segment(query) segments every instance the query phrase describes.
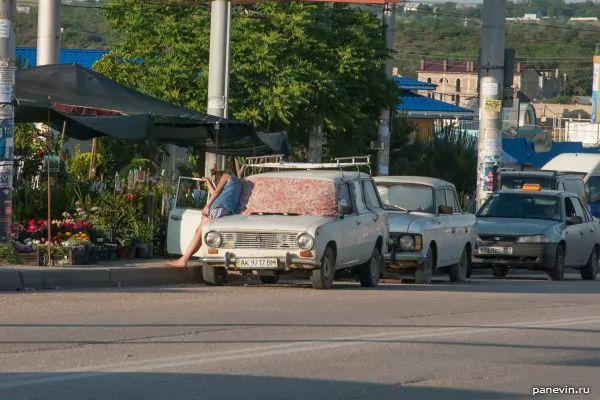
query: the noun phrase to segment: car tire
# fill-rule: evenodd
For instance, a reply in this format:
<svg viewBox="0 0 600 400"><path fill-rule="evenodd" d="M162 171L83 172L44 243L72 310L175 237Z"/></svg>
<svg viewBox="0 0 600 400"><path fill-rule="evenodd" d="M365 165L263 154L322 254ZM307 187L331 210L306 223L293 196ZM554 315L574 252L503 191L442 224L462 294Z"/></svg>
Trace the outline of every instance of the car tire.
<svg viewBox="0 0 600 400"><path fill-rule="evenodd" d="M325 250L321 260L321 264L320 268L310 271L310 279L313 289L330 289L333 285L335 273L335 267L336 263L335 256L333 250L330 245Z"/></svg>
<svg viewBox="0 0 600 400"><path fill-rule="evenodd" d="M463 282L466 280L468 267L468 253L465 247L462 252L461 257L458 263L450 266L449 271L449 277L451 282Z"/></svg>
<svg viewBox="0 0 600 400"><path fill-rule="evenodd" d="M581 267L580 272L582 280L595 280L597 276L598 264L598 247L594 247L588 261L585 265Z"/></svg>
<svg viewBox="0 0 600 400"><path fill-rule="evenodd" d="M432 279L433 269L433 263L434 263L432 250L430 245L428 249L426 256L426 260L417 267L415 271L414 278L416 284L430 284Z"/></svg>
<svg viewBox="0 0 600 400"><path fill-rule="evenodd" d="M380 279L382 268L382 261L380 252L376 246L369 261L361 265L358 270L359 280L362 287L377 287Z"/></svg>
<svg viewBox="0 0 600 400"><path fill-rule="evenodd" d="M559 245L557 248L556 255L552 267L546 269L549 280L555 281L559 281L563 280L564 276L564 271L565 265L564 267L565 257L565 249L563 245Z"/></svg>
<svg viewBox="0 0 600 400"><path fill-rule="evenodd" d="M260 276L260 279L261 283L266 284L277 284L279 279L279 276L277 275L273 276Z"/></svg>
<svg viewBox="0 0 600 400"><path fill-rule="evenodd" d="M214 267L206 265L203 265L202 268L203 279L207 285L212 286L220 286L224 285L227 281L227 270L223 267Z"/></svg>
<svg viewBox="0 0 600 400"><path fill-rule="evenodd" d="M499 266L496 266L492 267L492 273L494 277L506 277L508 273L508 267Z"/></svg>

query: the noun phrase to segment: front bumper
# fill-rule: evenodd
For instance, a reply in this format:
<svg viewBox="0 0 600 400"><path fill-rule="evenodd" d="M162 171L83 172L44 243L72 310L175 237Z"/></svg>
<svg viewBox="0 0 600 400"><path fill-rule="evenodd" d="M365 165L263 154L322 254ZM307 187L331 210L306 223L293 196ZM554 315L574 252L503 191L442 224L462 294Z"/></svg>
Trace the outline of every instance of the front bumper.
<svg viewBox="0 0 600 400"><path fill-rule="evenodd" d="M206 257L200 257L198 260L208 265L217 266L223 266L228 269L241 270L269 270L273 271L278 270L286 270L293 269L292 267L300 269L317 269L321 267L321 262L310 258L303 258L291 253L286 253L285 257L273 257L269 256L261 257L245 257L243 258L256 259L270 259L277 258L278 262L277 268L272 267L270 268L237 268L235 261L237 257L233 252L227 252L222 256Z"/></svg>
<svg viewBox="0 0 600 400"><path fill-rule="evenodd" d="M384 255L384 260L388 267L393 268L408 268L415 267L424 262L427 258L426 254L422 251L414 252L409 252L393 251Z"/></svg>
<svg viewBox="0 0 600 400"><path fill-rule="evenodd" d="M558 243L515 243L509 244L483 243L477 245L473 252L471 259L473 267L487 268L496 265L500 265L509 266L513 268L526 267L524 268L539 267L545 267L553 265L556 254ZM512 254L494 254L484 253L480 251L481 247L512 248Z"/></svg>

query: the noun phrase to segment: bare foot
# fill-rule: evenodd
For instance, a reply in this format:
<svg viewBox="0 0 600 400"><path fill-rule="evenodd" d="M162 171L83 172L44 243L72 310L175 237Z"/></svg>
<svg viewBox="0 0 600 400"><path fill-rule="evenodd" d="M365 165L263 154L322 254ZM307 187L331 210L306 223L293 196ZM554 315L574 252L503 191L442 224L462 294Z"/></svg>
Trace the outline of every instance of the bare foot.
<svg viewBox="0 0 600 400"><path fill-rule="evenodd" d="M180 259L177 259L177 260L167 263L168 266L180 268L187 268L187 263L184 261Z"/></svg>

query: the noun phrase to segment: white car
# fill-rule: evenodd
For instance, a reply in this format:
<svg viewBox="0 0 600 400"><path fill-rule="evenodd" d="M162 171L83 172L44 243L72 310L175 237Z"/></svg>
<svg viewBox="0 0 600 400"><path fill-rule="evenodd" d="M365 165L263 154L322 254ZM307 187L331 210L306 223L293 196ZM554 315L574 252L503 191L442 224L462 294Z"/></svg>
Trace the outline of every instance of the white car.
<svg viewBox="0 0 600 400"><path fill-rule="evenodd" d="M374 178L383 201L389 210L389 222L390 242L392 249L386 260L387 268L393 270L414 270L415 283L430 284L434 270L449 274L450 281L464 281L471 273L471 254L477 239L476 215L462 213L454 185L443 180L425 177L407 176L380 176Z"/></svg>
<svg viewBox="0 0 600 400"><path fill-rule="evenodd" d="M213 285L223 285L229 272L258 274L263 283L276 283L280 275L295 271L305 271L309 275L313 288L326 290L332 286L336 271L347 270L358 274L362 287L376 287L384 270L383 258L387 245L387 223L386 214L371 176L362 172L350 172L339 169L330 170L332 164L272 163L259 166L288 170L263 173L244 178L240 213L215 220L203 227L203 244L196 255L203 263L203 277L206 282ZM168 236L172 244L168 249L168 253L177 254L186 248L200 219L197 215L200 210L190 213L174 208L169 219ZM339 160L333 166L344 166ZM364 164L351 162L353 166Z"/></svg>

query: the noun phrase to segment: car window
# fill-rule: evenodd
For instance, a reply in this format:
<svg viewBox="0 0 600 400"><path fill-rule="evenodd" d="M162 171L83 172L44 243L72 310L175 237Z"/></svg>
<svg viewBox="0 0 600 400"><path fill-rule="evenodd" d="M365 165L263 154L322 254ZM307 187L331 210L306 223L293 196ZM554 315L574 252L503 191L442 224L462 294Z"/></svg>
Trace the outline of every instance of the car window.
<svg viewBox="0 0 600 400"><path fill-rule="evenodd" d="M567 219L573 216L577 216L575 208L570 198L566 197L568 198L565 198L565 203L566 217Z"/></svg>
<svg viewBox="0 0 600 400"><path fill-rule="evenodd" d="M593 220L587 209L587 208L579 198L573 198L573 202L576 204L578 204L583 212L583 214L582 216L584 221L587 222L592 222Z"/></svg>
<svg viewBox="0 0 600 400"><path fill-rule="evenodd" d="M589 192L588 196L589 202L594 203L599 202L600 200L600 176L591 176L586 183Z"/></svg>
<svg viewBox="0 0 600 400"><path fill-rule="evenodd" d="M557 221L561 221L561 199L557 196L542 194L527 193L494 193L482 206L477 213L477 217L490 218L518 218L537 219Z"/></svg>
<svg viewBox="0 0 600 400"><path fill-rule="evenodd" d="M585 222L585 214L582 206L578 199L573 197L571 200L573 207L574 207L575 215L580 216Z"/></svg>
<svg viewBox="0 0 600 400"><path fill-rule="evenodd" d="M384 184L378 185L378 190L383 202L389 204L405 208L406 210L418 212L435 213L434 206L434 191L431 186L419 184L398 183L400 184L389 184L389 186L384 186Z"/></svg>
<svg viewBox="0 0 600 400"><path fill-rule="evenodd" d="M343 183L339 185L338 198L338 210L339 212L341 206L351 206L353 210L354 213L355 211L354 207L353 205L349 187L347 183Z"/></svg>
<svg viewBox="0 0 600 400"><path fill-rule="evenodd" d="M445 188L446 195L446 199L447 205L453 207L454 213L461 213L461 209L457 199L456 196L455 191L449 188Z"/></svg>
<svg viewBox="0 0 600 400"><path fill-rule="evenodd" d="M382 207L381 203L374 185L374 182L369 180L363 180L363 186L366 204L369 209L374 210L381 209Z"/></svg>
<svg viewBox="0 0 600 400"><path fill-rule="evenodd" d="M446 201L446 199L444 189L436 189L436 211L438 211L440 206L444 206L448 205Z"/></svg>
<svg viewBox="0 0 600 400"><path fill-rule="evenodd" d="M581 197L585 197L585 192L584 188L579 186L578 184L578 180L570 179L568 179L564 181L564 183L565 191L571 193L575 194Z"/></svg>
<svg viewBox="0 0 600 400"><path fill-rule="evenodd" d="M360 212L365 210L366 209L365 202L362 190L359 181L353 181L352 183L351 181L353 199L354 198L355 199L356 211L360 213Z"/></svg>
<svg viewBox="0 0 600 400"><path fill-rule="evenodd" d="M524 184L539 184L542 189L553 189L551 179L546 177L532 176L528 176L521 174L517 175L501 175L501 189L521 189Z"/></svg>

